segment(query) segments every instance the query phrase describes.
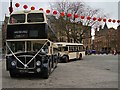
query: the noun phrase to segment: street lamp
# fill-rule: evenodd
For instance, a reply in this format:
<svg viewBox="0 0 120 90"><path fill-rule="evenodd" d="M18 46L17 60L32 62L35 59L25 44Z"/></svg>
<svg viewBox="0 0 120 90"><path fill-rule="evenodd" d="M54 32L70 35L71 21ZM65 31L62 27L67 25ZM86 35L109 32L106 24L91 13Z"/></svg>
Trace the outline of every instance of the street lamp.
<svg viewBox="0 0 120 90"><path fill-rule="evenodd" d="M10 13L11 14L13 10L12 4L12 0L10 0L10 5L9 9Z"/></svg>

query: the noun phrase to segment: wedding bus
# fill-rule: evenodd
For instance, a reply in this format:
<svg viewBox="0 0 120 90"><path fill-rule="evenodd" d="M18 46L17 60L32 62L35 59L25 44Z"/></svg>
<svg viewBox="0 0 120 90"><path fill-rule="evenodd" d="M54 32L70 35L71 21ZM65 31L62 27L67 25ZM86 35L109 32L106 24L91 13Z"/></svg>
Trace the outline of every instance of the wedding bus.
<svg viewBox="0 0 120 90"><path fill-rule="evenodd" d="M7 27L6 40L6 68L9 72L11 77L15 77L20 75L21 74L25 74L34 73L39 75L39 74L44 78L48 78L52 71L57 67L58 59L58 49L57 45L54 44L52 40L49 39L55 35L49 35L53 33L47 33L51 31L47 22L46 14L42 11L36 10L21 10L23 11L18 11L14 12L10 15ZM56 38L51 38L54 39Z"/></svg>

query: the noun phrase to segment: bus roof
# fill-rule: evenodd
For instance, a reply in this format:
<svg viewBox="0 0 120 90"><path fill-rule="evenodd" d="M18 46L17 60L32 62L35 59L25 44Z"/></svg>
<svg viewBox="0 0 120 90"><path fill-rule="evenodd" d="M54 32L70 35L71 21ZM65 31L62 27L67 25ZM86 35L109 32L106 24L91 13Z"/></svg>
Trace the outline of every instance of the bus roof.
<svg viewBox="0 0 120 90"><path fill-rule="evenodd" d="M61 42L55 42L55 44L59 45L57 46L61 46L74 45L84 45L81 43L73 43Z"/></svg>
<svg viewBox="0 0 120 90"><path fill-rule="evenodd" d="M47 41L52 42L50 40L46 39L7 39L6 41L10 42L11 41Z"/></svg>
<svg viewBox="0 0 120 90"><path fill-rule="evenodd" d="M36 10L19 10L21 11L16 11L11 14L11 15L14 14L19 14L32 13L44 13L44 11Z"/></svg>

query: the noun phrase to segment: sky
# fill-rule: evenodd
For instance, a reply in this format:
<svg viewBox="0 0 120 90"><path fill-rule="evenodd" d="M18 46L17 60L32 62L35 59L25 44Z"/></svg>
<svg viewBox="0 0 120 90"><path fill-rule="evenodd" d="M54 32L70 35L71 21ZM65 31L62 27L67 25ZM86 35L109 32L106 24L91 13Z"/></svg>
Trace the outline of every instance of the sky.
<svg viewBox="0 0 120 90"><path fill-rule="evenodd" d="M120 20L120 13L118 16L118 2L120 2L120 0L66 0L68 1L75 2L73 1L77 2L82 1L84 2L92 8L100 9L106 14L107 14L109 18L118 20L118 17ZM26 4L27 4L29 8L28 8L29 10L31 6L35 6L36 9L42 8L41 7L45 9L49 9L49 2L54 2L58 1L56 2L61 1L67 1L65 0L12 0L13 2L13 7L15 10L13 11L18 10L19 10L23 9L23 5ZM0 8L3 10L0 10L0 21L3 21L5 16L6 15L4 14L9 15L8 6L9 8L9 1L11 0L1 0L0 3ZM118 25L117 23L109 23L107 24L109 28L112 27L114 27L116 29ZM18 8L15 7L15 3L20 3L20 7Z"/></svg>

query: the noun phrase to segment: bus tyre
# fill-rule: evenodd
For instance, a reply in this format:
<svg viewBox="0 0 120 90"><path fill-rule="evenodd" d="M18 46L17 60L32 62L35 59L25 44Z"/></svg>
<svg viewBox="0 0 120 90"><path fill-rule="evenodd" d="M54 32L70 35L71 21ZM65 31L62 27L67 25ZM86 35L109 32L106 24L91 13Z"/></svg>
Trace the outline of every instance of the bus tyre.
<svg viewBox="0 0 120 90"><path fill-rule="evenodd" d="M48 79L49 75L49 70L47 68L44 72L45 74L43 76L44 79Z"/></svg>
<svg viewBox="0 0 120 90"><path fill-rule="evenodd" d="M82 54L80 52L79 57L79 59L82 60Z"/></svg>
<svg viewBox="0 0 120 90"><path fill-rule="evenodd" d="M51 72L51 66L52 66L50 62L48 68L45 69L44 72L43 78L45 79L49 79L48 78Z"/></svg>
<svg viewBox="0 0 120 90"><path fill-rule="evenodd" d="M57 68L58 60L55 60L55 68Z"/></svg>
<svg viewBox="0 0 120 90"><path fill-rule="evenodd" d="M17 77L17 75L14 71L13 73L13 70L10 70L9 73L11 78L13 78Z"/></svg>
<svg viewBox="0 0 120 90"><path fill-rule="evenodd" d="M69 59L67 55L65 58L65 61L66 63L69 62Z"/></svg>

